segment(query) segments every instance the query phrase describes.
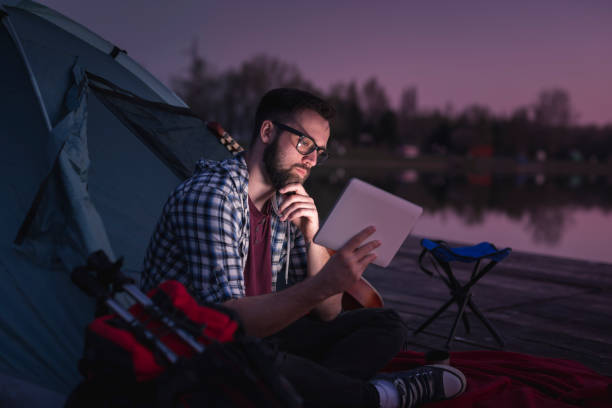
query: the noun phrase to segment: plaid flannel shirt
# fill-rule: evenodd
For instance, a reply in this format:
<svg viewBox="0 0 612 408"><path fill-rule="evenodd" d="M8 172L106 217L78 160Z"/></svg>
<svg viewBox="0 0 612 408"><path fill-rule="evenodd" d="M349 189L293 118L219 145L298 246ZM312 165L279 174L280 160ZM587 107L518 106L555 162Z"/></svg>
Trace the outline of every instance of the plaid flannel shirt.
<svg viewBox="0 0 612 408"><path fill-rule="evenodd" d="M194 175L178 186L164 205L161 217L147 249L140 286L147 291L166 280L173 279L182 282L199 301L216 303L245 296L244 272L249 246L248 168L242 154L224 161L199 160ZM273 212L271 216L271 230L272 288L273 292L280 272L283 281L287 248L287 225L290 229L292 238L288 277L288 286L305 278L307 269L306 243L299 229L289 222L281 222L278 216ZM277 201L282 198L277 194Z"/></svg>

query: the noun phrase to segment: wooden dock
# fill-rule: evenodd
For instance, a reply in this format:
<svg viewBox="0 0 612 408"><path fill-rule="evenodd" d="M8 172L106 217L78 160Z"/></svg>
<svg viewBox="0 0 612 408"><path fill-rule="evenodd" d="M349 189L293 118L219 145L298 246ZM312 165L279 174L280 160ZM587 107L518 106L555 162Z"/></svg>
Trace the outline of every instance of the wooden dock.
<svg viewBox="0 0 612 408"><path fill-rule="evenodd" d="M505 339L504 350L542 356L575 360L606 376L612 376L612 264L590 262L516 252L512 252L510 256L500 263L476 285L473 291L473 301ZM443 281L429 277L419 269L417 262L421 249L418 238L409 237L388 268L370 266L364 276L379 290L387 306L399 311L412 332L451 297ZM423 332L410 337L407 345L409 350L424 351L434 348L444 348L457 308L454 304ZM451 344L450 351L485 349L499 349L494 339L479 320L468 311L472 331L466 334L462 322L458 324L457 339ZM468 278L473 264L453 263L453 270L464 279Z"/></svg>

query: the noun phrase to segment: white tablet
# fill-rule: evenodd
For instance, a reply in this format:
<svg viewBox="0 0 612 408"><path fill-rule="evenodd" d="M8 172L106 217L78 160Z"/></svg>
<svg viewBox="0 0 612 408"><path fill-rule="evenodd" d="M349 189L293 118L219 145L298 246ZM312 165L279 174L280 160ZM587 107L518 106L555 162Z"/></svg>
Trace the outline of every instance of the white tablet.
<svg viewBox="0 0 612 408"><path fill-rule="evenodd" d="M402 244L413 228L422 212L422 208L406 200L385 191L356 178L352 178L349 182L324 223L313 240L318 244L337 251L353 236L368 226L372 225L376 227L376 232L365 241L378 240L382 243L374 252L377 256L374 264L385 267L389 264Z"/></svg>

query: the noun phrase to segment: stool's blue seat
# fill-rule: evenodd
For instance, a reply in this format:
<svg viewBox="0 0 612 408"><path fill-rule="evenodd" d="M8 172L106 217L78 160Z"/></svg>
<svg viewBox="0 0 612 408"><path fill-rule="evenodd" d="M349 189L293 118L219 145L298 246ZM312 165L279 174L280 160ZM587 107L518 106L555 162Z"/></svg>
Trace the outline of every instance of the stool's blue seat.
<svg viewBox="0 0 612 408"><path fill-rule="evenodd" d="M452 248L445 245L440 241L434 241L424 238L421 242L422 247L432 252L436 258L447 262L456 261L465 262L467 263L476 261L481 259L486 258L499 262L505 258L510 254L511 250L510 248L499 250L489 242L482 242L474 246L456 247Z"/></svg>
<svg viewBox="0 0 612 408"><path fill-rule="evenodd" d="M445 311L453 303L457 303L459 308L445 346L449 347L455 335L458 321L462 319L468 333L471 329L464 311L467 306L483 323L502 348L504 344L504 340L473 302L471 290L474 285L498 263L507 257L511 253L511 248L498 249L492 244L488 242L482 242L476 245L459 247L449 247L444 241L436 241L424 238L420 241L423 249L418 261L420 268L429 275L434 276L433 272L424 266L425 255L429 254L432 258L432 263L441 278L450 290L451 298L419 327L415 330L415 334L423 330ZM466 283L461 283L454 274L450 263L455 261L466 263L476 262L470 278ZM481 260L488 260L488 264L480 268ZM438 271L436 264L442 268L443 274Z"/></svg>

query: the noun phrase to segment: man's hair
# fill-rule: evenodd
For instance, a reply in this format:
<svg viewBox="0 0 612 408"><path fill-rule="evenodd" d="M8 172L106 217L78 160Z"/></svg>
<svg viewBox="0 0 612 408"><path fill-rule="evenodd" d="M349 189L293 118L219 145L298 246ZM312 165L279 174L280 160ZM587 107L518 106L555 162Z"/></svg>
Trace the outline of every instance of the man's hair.
<svg viewBox="0 0 612 408"><path fill-rule="evenodd" d="M316 112L329 122L334 117L335 113L333 106L314 94L302 90L290 88L278 88L269 91L263 96L257 108L253 133L250 144L250 148L254 145L259 135L260 128L265 120L273 120L282 122L291 120L295 114L305 110L311 110Z"/></svg>

